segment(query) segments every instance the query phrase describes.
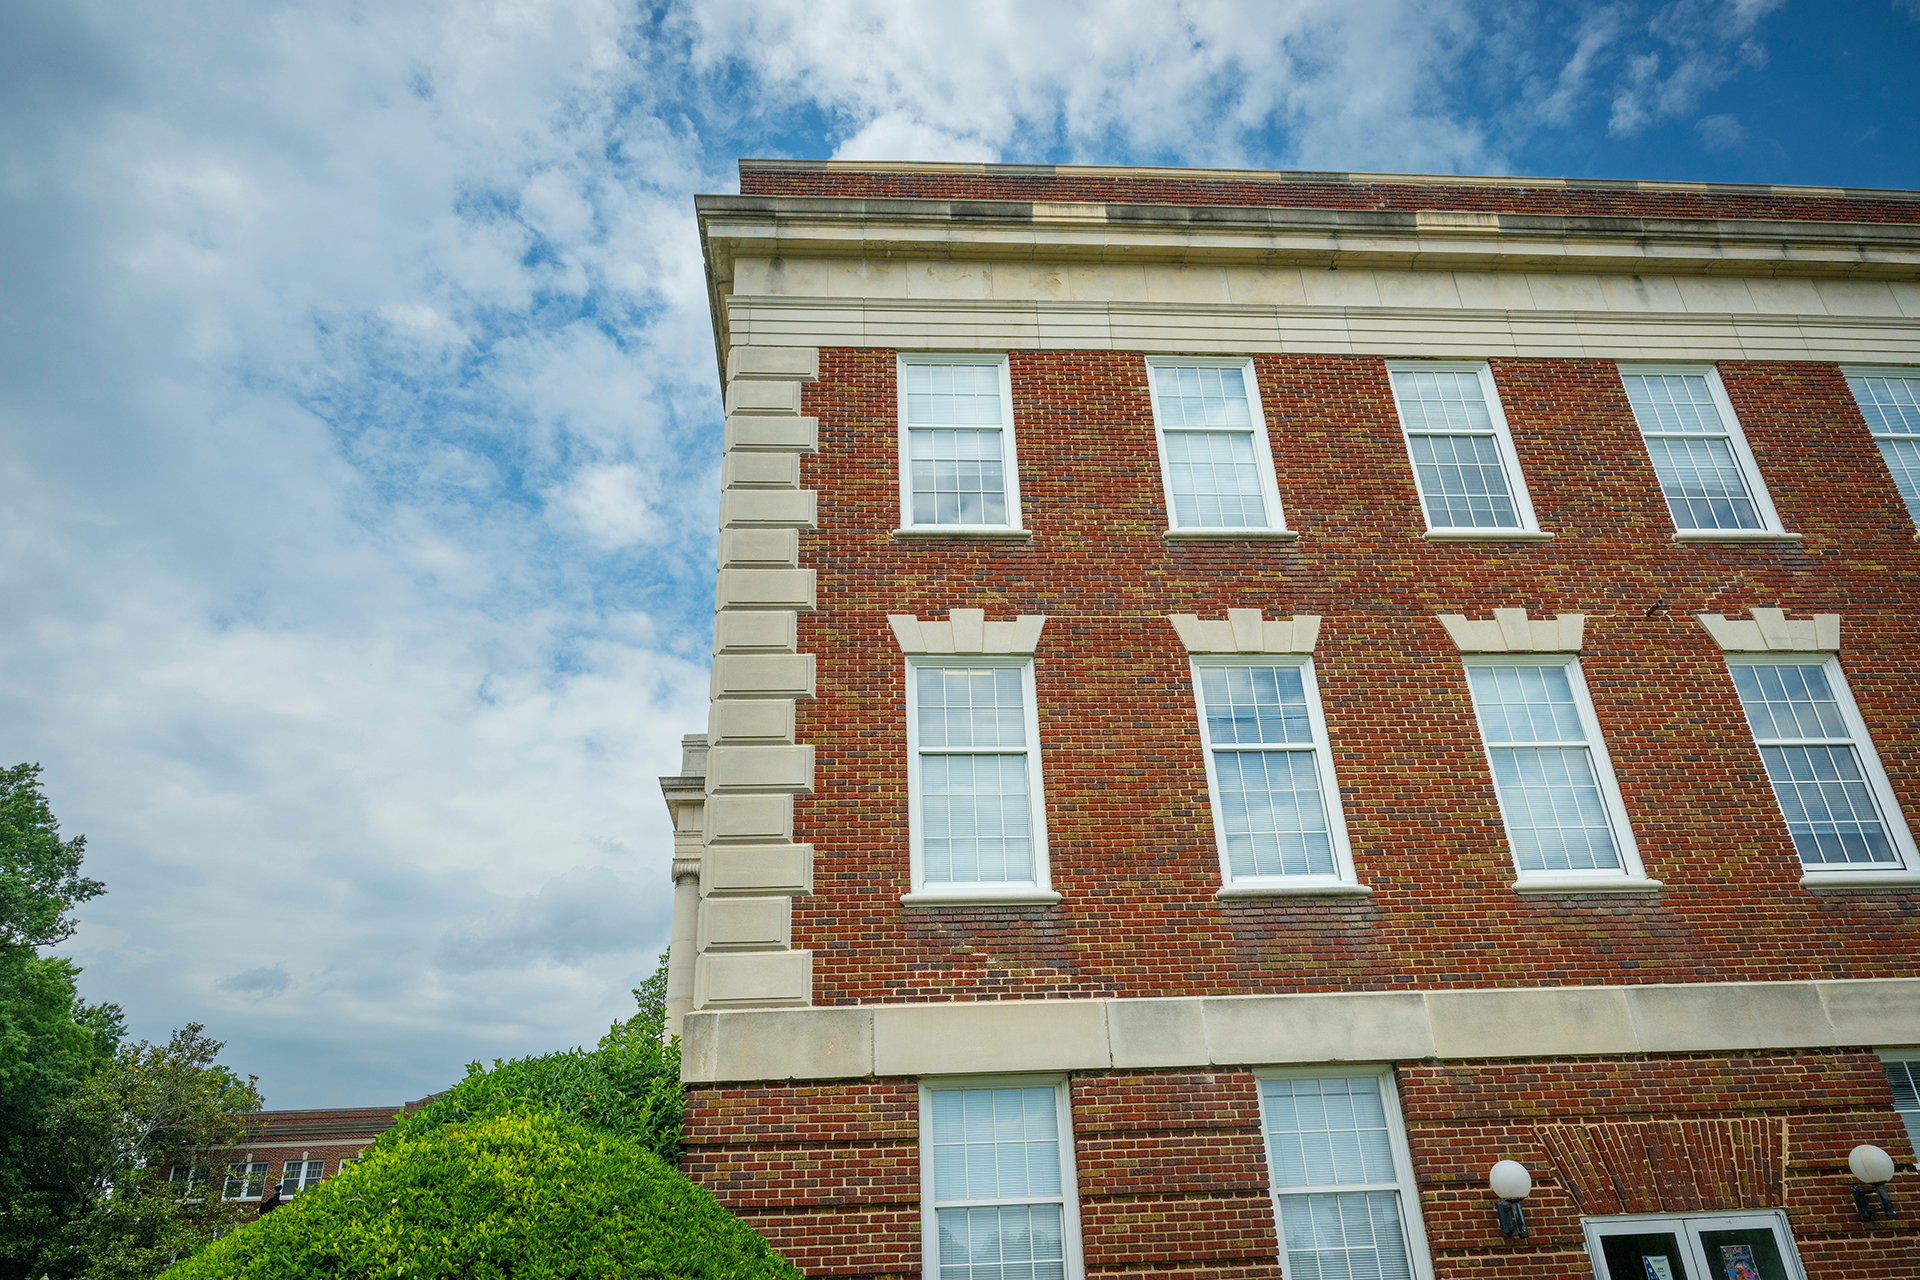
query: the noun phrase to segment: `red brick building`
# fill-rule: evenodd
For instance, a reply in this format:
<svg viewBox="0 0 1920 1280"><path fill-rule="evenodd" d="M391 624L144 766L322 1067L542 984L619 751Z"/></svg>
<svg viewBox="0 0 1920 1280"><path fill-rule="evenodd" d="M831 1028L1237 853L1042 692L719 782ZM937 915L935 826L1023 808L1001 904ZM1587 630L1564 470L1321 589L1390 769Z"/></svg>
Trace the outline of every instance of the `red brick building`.
<svg viewBox="0 0 1920 1280"><path fill-rule="evenodd" d="M263 1111L245 1116L246 1141L215 1167L225 1166L224 1199L258 1202L275 1185L281 1185L283 1197L291 1198L342 1172L367 1153L378 1136L391 1128L401 1116L423 1108L431 1098L398 1105L370 1107ZM173 1173L176 1180L186 1175L182 1168Z"/></svg>
<svg viewBox="0 0 1920 1280"><path fill-rule="evenodd" d="M1920 225L1920 193L1647 182L743 161L741 194L698 201L727 406L711 724L668 789L679 835L670 995L689 1082L684 1168L814 1276L1012 1280L1093 1277L1920 1277L1920 1186L1907 1122L1920 1127L1920 864L1906 814L1920 795ZM1894 1219L1861 1220L1848 1153L1869 1144L1892 1155ZM1531 1174L1525 1234L1503 1235L1488 1171L1508 1159Z"/></svg>

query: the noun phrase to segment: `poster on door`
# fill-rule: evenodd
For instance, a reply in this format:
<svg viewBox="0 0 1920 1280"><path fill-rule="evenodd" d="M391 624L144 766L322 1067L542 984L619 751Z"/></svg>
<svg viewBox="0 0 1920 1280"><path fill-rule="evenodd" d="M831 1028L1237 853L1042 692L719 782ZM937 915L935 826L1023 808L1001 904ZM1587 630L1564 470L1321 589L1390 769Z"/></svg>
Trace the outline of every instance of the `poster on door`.
<svg viewBox="0 0 1920 1280"><path fill-rule="evenodd" d="M1723 1245L1719 1248L1722 1272L1726 1280L1762 1280L1751 1246L1743 1244Z"/></svg>
<svg viewBox="0 0 1920 1280"><path fill-rule="evenodd" d="M1675 1280L1669 1259L1663 1255L1643 1255L1642 1260L1645 1273L1644 1280Z"/></svg>

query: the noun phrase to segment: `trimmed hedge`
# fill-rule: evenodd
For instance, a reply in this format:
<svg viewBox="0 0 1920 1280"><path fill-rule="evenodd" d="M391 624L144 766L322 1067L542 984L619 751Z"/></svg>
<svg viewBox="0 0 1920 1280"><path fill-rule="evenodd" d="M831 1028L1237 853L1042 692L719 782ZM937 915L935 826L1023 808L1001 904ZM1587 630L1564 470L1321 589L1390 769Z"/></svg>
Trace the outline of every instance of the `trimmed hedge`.
<svg viewBox="0 0 1920 1280"><path fill-rule="evenodd" d="M636 1144L551 1115L517 1113L384 1143L358 1165L168 1270L167 1280L318 1280L322 1277L404 1277L408 1280L582 1280L625 1276L680 1280L798 1280L802 1274L698 1187Z"/></svg>

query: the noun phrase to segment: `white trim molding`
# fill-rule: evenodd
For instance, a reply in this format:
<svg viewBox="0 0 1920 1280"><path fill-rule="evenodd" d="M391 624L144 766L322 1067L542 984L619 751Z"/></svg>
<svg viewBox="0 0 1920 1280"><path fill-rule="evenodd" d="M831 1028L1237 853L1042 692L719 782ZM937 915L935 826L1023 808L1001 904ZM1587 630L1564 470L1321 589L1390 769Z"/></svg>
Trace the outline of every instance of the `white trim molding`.
<svg viewBox="0 0 1920 1280"><path fill-rule="evenodd" d="M1530 620L1523 608L1494 608L1491 620L1471 620L1460 614L1438 614L1437 618L1461 653L1478 654L1521 653L1578 653L1583 647L1585 615L1576 613L1557 614L1553 620Z"/></svg>
<svg viewBox="0 0 1920 1280"><path fill-rule="evenodd" d="M1729 619L1718 613L1701 613L1694 615L1723 651L1733 653L1787 652L1792 653L1837 653L1841 646L1841 615L1837 613L1816 614L1810 619L1787 619L1783 609L1754 607L1750 611L1750 619Z"/></svg>
<svg viewBox="0 0 1920 1280"><path fill-rule="evenodd" d="M1322 620L1320 615L1295 615L1289 620L1265 620L1260 609L1228 609L1226 620L1203 620L1192 614L1166 615L1189 655L1271 655L1312 654L1316 646Z"/></svg>
<svg viewBox="0 0 1920 1280"><path fill-rule="evenodd" d="M1035 653L1047 615L1019 615L1012 622L987 621L983 609L950 608L948 621L922 620L913 615L888 615L888 622L902 653L908 655L1031 655Z"/></svg>
<svg viewBox="0 0 1920 1280"><path fill-rule="evenodd" d="M1807 981L1656 984L1124 999L1006 1000L853 1006L689 1014L681 1079L691 1083L834 1079L1004 1072L1048 1072L1638 1055L1870 1046L1884 1050L1920 1047L1920 977Z"/></svg>

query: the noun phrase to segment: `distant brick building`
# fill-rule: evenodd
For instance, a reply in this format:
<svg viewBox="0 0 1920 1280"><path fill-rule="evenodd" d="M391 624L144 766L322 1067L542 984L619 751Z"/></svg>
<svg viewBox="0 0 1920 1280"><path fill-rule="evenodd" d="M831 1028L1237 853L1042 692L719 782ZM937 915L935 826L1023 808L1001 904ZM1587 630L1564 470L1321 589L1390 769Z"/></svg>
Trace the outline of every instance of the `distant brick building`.
<svg viewBox="0 0 1920 1280"><path fill-rule="evenodd" d="M678 895L670 980L689 1088L684 1168L814 1276L1016 1280L1079 1277L1920 1277L1920 1189L1907 1122L1920 1125L1920 860L1902 807L1920 797L1920 194L1642 182L749 161L739 195L698 199L727 407L710 744L672 780ZM1860 1221L1847 1156L1860 1143L1892 1153L1897 1220ZM1529 1236L1502 1236L1487 1172L1504 1158L1530 1171Z"/></svg>
<svg viewBox="0 0 1920 1280"><path fill-rule="evenodd" d="M247 1136L243 1147L236 1149L225 1163L224 1198L257 1202L275 1183L283 1186L283 1195L290 1198L341 1172L368 1152L377 1137L392 1127L401 1116L423 1108L430 1099L391 1106L356 1108L263 1111L246 1115Z"/></svg>

